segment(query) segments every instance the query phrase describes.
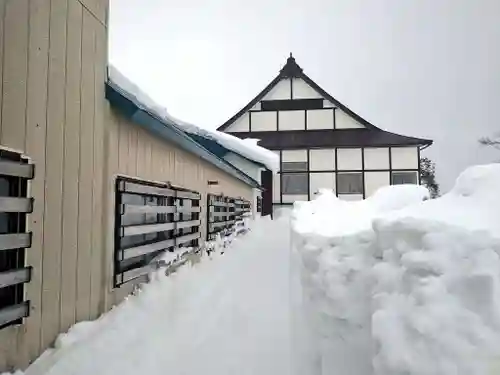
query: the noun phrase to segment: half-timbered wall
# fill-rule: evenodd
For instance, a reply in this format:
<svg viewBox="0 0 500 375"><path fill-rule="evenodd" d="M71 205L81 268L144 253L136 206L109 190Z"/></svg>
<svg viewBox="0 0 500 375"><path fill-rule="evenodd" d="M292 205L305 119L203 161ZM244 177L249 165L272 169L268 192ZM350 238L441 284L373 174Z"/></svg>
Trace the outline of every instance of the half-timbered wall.
<svg viewBox="0 0 500 375"><path fill-rule="evenodd" d="M364 128L364 126L330 102L325 99L302 79L294 78L292 79L283 79L246 113L239 118L224 131L233 133L244 132L306 130L335 129L347 129Z"/></svg>
<svg viewBox="0 0 500 375"><path fill-rule="evenodd" d="M273 203L278 204L288 204L301 200L311 200L321 188L332 189L341 199L351 200L362 199L371 195L382 186L405 183L419 183L419 146L400 146L396 143L386 143L376 140L374 133L382 134L386 132L369 125L342 105L336 105L323 93L319 92L304 79L283 77L275 86L261 96L251 108L232 123L223 126L224 130L237 136L250 137L252 133L257 133L256 138L273 140L275 152L281 157L281 172L273 177ZM313 146L318 143L319 132L329 132L324 136L329 139L338 131L342 140L350 137L348 145L328 147L322 138L321 146ZM306 134L318 135L316 138L310 137L306 148L298 149ZM379 147L367 147L367 136L382 145ZM296 64L290 58L286 64ZM357 139L360 143L359 147L355 147Z"/></svg>
<svg viewBox="0 0 500 375"><path fill-rule="evenodd" d="M381 187L393 184L408 183L419 183L419 171L418 167L419 151L417 147L384 147L382 148L342 148L322 149L274 150L280 157L281 172L274 176L274 184L273 203L278 204L287 204L303 200L310 200L322 189L329 189L335 192L340 198L348 200L356 200L368 197Z"/></svg>

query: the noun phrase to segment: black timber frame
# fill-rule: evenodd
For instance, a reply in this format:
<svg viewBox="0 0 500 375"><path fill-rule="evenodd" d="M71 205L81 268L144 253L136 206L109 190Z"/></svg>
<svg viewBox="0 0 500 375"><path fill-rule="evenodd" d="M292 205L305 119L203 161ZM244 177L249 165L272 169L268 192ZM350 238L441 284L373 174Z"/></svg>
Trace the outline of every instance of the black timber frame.
<svg viewBox="0 0 500 375"><path fill-rule="evenodd" d="M300 173L307 174L308 182L308 193L307 191L308 200L311 200L311 191L310 184L311 174L334 173L335 183L335 193L338 197L339 195L337 191L338 181L338 174L347 173L361 173L362 179L362 193L343 193L339 196L350 195L362 195L363 199L366 198L366 194L365 173L374 172L389 172L389 184L392 184L392 176L393 172L412 172L417 174L417 184L421 183L420 174L421 176L420 163L420 148L417 148L418 166L417 168L402 169L400 168L393 168L392 157L392 150L399 147L387 147L388 151L388 156L389 168L385 169L365 169L365 150L376 147L357 147L361 152L361 169L338 169L338 150L342 148L334 148L335 156L335 168L320 170L311 170L310 155L311 150L320 149L324 148L312 148L306 149L307 161L307 169L299 172L295 171L283 172L282 170L283 156L282 151L289 151L287 150L273 150L278 152L280 163L280 172L278 172L280 180L280 199L278 203L273 201L273 205L290 205L293 203L287 203L283 202L283 181L282 176L286 174L295 174ZM402 148L406 148L405 146L401 146Z"/></svg>
<svg viewBox="0 0 500 375"><path fill-rule="evenodd" d="M28 181L34 178L34 165L29 163L29 159L15 152L0 149L0 289L0 329L15 324L21 324L24 318L29 315L30 307L30 301L24 301L24 284L31 281L32 267L25 265L25 249L31 247L32 234L26 231L27 215L33 211L33 198L28 197Z"/></svg>

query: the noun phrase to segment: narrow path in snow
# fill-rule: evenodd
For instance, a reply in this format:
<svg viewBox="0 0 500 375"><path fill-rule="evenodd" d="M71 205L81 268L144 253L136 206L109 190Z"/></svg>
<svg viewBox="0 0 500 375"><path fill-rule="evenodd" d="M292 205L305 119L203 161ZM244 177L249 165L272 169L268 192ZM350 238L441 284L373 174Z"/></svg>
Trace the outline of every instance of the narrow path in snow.
<svg viewBox="0 0 500 375"><path fill-rule="evenodd" d="M67 342L77 340L45 355L43 359L27 371L27 375L82 375L97 374L102 375L155 374L184 375L287 375L291 373L291 350L290 277L290 234L288 217L273 221L262 220L255 223L251 232L235 240L223 255L217 255L193 267L185 267L175 274L152 283L137 297L133 297L99 321L76 326L66 339Z"/></svg>

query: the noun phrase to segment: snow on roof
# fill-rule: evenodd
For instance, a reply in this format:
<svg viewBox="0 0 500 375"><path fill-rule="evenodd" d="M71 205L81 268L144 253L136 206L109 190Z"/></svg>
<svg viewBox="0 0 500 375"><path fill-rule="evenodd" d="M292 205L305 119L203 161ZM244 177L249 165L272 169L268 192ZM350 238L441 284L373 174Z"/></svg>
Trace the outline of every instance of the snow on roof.
<svg viewBox="0 0 500 375"><path fill-rule="evenodd" d="M142 106L147 110L158 116L163 120L187 133L194 134L213 140L223 147L248 159L264 165L269 169L276 173L279 169L279 157L273 152L257 145L258 140L252 139L240 139L231 135L214 130L203 129L197 126L178 119L169 114L168 110L157 103L137 86L127 78L113 66L109 66L108 73L110 81L135 98L137 103Z"/></svg>

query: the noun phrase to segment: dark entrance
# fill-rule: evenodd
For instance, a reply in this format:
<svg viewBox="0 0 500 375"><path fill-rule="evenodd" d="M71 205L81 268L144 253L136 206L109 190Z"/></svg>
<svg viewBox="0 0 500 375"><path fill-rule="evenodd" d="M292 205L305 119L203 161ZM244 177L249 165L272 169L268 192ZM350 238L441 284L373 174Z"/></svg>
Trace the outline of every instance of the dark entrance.
<svg viewBox="0 0 500 375"><path fill-rule="evenodd" d="M271 171L267 169L261 172L261 180L263 189L262 196L262 210L261 215L263 216L272 215L273 207L273 175Z"/></svg>

